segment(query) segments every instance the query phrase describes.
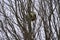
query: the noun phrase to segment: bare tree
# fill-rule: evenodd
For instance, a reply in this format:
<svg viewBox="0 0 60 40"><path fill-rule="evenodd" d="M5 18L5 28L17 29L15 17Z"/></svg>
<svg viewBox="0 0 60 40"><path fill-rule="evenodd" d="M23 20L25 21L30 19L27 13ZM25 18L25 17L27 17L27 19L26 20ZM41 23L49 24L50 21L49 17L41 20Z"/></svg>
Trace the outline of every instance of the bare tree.
<svg viewBox="0 0 60 40"><path fill-rule="evenodd" d="M60 24L59 26L60 22L60 5L59 0L1 0L0 3L0 28L2 29L1 32L3 31L5 33L4 36L5 34L5 39L8 40L60 40ZM4 37L2 37L1 40L4 40ZM2 33L1 35L3 35Z"/></svg>

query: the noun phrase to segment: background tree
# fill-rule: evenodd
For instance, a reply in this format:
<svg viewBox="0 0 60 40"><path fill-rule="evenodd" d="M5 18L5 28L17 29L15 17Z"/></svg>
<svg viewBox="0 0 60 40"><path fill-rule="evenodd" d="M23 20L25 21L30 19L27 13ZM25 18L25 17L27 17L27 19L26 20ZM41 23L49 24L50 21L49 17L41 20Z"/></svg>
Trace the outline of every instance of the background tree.
<svg viewBox="0 0 60 40"><path fill-rule="evenodd" d="M59 26L60 22L60 0L0 0L0 40L60 40L60 24Z"/></svg>

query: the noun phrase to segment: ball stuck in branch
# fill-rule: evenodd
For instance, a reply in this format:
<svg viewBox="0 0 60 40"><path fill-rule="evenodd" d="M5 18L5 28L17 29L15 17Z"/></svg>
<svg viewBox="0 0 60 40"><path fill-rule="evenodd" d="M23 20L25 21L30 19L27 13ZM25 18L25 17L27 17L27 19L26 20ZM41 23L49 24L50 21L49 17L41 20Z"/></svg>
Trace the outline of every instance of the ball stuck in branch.
<svg viewBox="0 0 60 40"><path fill-rule="evenodd" d="M36 14L33 12L31 12L30 15L31 21L34 21L36 18Z"/></svg>

